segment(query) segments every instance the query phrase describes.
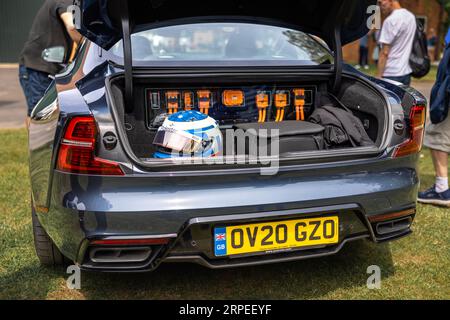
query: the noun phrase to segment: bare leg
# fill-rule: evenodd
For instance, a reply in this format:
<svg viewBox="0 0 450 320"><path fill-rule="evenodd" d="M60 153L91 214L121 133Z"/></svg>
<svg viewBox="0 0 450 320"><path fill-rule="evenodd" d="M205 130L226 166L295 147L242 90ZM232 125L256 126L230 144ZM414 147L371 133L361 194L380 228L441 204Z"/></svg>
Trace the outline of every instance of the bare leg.
<svg viewBox="0 0 450 320"><path fill-rule="evenodd" d="M448 153L436 150L431 150L431 153L436 173L436 179L434 187L428 190L419 193L418 200L420 203L437 205L441 206L445 206L450 208L450 195L448 173Z"/></svg>
<svg viewBox="0 0 450 320"><path fill-rule="evenodd" d="M445 152L435 150L431 150L431 153L436 173L437 177L446 178L448 177L448 154Z"/></svg>

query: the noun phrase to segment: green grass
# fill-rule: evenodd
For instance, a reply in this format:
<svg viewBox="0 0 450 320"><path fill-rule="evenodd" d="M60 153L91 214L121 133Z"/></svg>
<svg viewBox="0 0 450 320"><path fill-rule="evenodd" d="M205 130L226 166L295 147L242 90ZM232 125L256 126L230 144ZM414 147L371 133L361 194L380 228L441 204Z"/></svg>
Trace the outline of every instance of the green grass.
<svg viewBox="0 0 450 320"><path fill-rule="evenodd" d="M419 82L433 82L433 84L436 80L437 72L438 69L437 66L432 66L430 72L424 77L420 79L414 79L414 81ZM362 69L360 71L369 75L375 77L377 73L377 69L375 65L370 65L368 70Z"/></svg>
<svg viewBox="0 0 450 320"><path fill-rule="evenodd" d="M211 271L195 265L164 265L154 273L137 275L119 275L82 273L82 291L69 291L65 285L66 274L62 271L47 269L40 267L34 251L31 225L26 142L25 130L0 131L0 299L214 299L404 299L450 299L450 210L420 205L412 236L389 244L376 245L367 241L352 243L336 256L291 263L222 271ZM382 290L368 290L366 286L367 277L366 270L369 265L379 265L382 270ZM425 151L421 163L424 187L432 184L433 176L429 154Z"/></svg>

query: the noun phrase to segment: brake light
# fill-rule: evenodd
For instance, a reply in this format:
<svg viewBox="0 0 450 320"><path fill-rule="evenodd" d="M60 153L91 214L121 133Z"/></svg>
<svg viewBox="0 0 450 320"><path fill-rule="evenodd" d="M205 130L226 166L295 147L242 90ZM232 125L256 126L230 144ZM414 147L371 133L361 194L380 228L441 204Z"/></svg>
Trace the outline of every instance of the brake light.
<svg viewBox="0 0 450 320"><path fill-rule="evenodd" d="M394 158L407 156L412 154L419 153L422 149L424 133L426 117L426 106L415 106L411 108L410 119L410 138L406 142L402 144L395 150L394 154Z"/></svg>
<svg viewBox="0 0 450 320"><path fill-rule="evenodd" d="M94 117L76 117L70 120L60 147L57 164L57 169L61 171L71 173L100 175L121 176L124 174L119 164L111 161L100 159L95 156L95 149L97 133L97 129Z"/></svg>

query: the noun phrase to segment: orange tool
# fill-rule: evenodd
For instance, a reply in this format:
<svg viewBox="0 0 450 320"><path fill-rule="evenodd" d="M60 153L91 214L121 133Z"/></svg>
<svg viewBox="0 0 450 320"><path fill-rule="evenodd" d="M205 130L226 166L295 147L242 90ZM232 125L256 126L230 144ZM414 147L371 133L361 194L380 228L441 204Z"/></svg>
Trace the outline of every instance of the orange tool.
<svg viewBox="0 0 450 320"><path fill-rule="evenodd" d="M193 93L191 92L185 92L183 93L184 107L185 111L189 111L193 109L194 105L194 100Z"/></svg>
<svg viewBox="0 0 450 320"><path fill-rule="evenodd" d="M305 90L303 89L296 89L294 90L295 100L296 116L296 120L299 121L304 121L305 119L304 107L305 105Z"/></svg>
<svg viewBox="0 0 450 320"><path fill-rule="evenodd" d="M256 104L259 111L259 118L258 122L260 123L264 123L266 121L267 117L267 110L270 105L270 93L262 91L257 93L256 98Z"/></svg>
<svg viewBox="0 0 450 320"><path fill-rule="evenodd" d="M177 113L180 106L180 93L177 91L170 91L166 93L166 99L168 111L169 114L172 114Z"/></svg>
<svg viewBox="0 0 450 320"><path fill-rule="evenodd" d="M245 95L243 91L239 90L225 90L223 93L223 102L224 106L229 107L243 107L245 104Z"/></svg>
<svg viewBox="0 0 450 320"><path fill-rule="evenodd" d="M198 97L199 105L200 112L206 114L207 116L212 105L212 96L211 91L207 90L202 90L197 92Z"/></svg>
<svg viewBox="0 0 450 320"><path fill-rule="evenodd" d="M285 108L290 105L289 104L289 97L290 95L288 91L277 91L275 95L275 106L277 109L276 120L274 121L279 122L280 122L284 121L285 115Z"/></svg>

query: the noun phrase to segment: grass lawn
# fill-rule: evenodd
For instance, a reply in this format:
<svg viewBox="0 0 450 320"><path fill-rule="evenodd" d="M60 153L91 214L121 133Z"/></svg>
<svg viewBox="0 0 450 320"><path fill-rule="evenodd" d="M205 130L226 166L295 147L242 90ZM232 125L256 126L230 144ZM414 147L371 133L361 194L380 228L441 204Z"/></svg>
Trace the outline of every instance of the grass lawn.
<svg viewBox="0 0 450 320"><path fill-rule="evenodd" d="M30 211L26 140L25 130L0 131L0 299L212 299L365 299L450 299L450 210L427 206L420 206L414 228L414 235L390 244L376 245L369 242L360 242L349 245L337 256L291 263L223 271L211 271L195 265L163 265L156 273L134 275L93 274L82 273L82 291L71 291L65 287L66 274L61 270L51 270L40 267L34 252ZM382 290L368 290L366 286L367 277L366 270L370 265L379 265L382 270ZM428 152L424 152L422 163L422 174L424 187L433 183L432 167Z"/></svg>
<svg viewBox="0 0 450 320"><path fill-rule="evenodd" d="M414 79L415 81L428 82L433 82L433 84L436 80L437 73L438 67L436 66L431 66L431 69L429 73L424 77L420 79ZM367 70L363 69L359 70L364 73L368 74L371 76L376 76L377 72L377 69L375 65L370 65L370 68Z"/></svg>

